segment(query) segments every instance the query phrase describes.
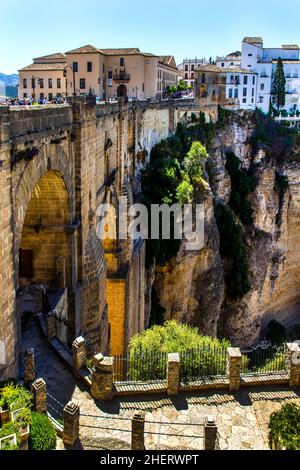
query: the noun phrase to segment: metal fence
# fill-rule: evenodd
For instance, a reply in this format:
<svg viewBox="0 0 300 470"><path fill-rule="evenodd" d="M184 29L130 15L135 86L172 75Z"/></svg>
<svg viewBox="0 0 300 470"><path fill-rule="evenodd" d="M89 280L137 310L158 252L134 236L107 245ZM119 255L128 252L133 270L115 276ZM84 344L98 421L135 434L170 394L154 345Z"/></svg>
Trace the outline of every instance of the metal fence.
<svg viewBox="0 0 300 470"><path fill-rule="evenodd" d="M126 355L118 355L114 357L114 382L119 383L134 383L138 382L149 383L157 383L166 380L167 374L167 354L159 352L149 352L145 350L140 350Z"/></svg>
<svg viewBox="0 0 300 470"><path fill-rule="evenodd" d="M273 345L269 343L261 344L256 347L242 350L242 358L241 375L248 375L271 374L285 373L288 369L287 348L286 344L277 345Z"/></svg>
<svg viewBox="0 0 300 470"><path fill-rule="evenodd" d="M208 378L221 377L226 376L226 348L217 347L213 348L202 348L187 350L180 353L181 366L180 373L180 378L182 382L185 382L199 379Z"/></svg>

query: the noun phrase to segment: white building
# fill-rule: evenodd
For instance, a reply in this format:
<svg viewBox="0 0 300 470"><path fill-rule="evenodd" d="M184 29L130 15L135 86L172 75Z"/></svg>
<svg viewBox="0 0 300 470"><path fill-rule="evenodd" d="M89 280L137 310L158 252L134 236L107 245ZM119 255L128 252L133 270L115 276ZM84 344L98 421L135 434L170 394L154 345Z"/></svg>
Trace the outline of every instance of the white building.
<svg viewBox="0 0 300 470"><path fill-rule="evenodd" d="M190 86L194 86L195 78L195 72L198 68L208 64L208 61L205 59L200 59L196 58L192 59L187 59L187 58L183 60L183 61L178 67L180 79L182 79Z"/></svg>
<svg viewBox="0 0 300 470"><path fill-rule="evenodd" d="M240 68L225 68L210 64L202 67L197 70L197 80L195 90L195 96L208 104L216 103L225 106L231 105L237 107L250 110L254 110L256 105L255 100L257 88L257 74L249 70L245 70Z"/></svg>
<svg viewBox="0 0 300 470"><path fill-rule="evenodd" d="M299 45L284 45L279 48L263 48L263 39L259 37L245 37L242 44L241 68L255 72L258 74L256 101L256 105L265 112L269 112L274 72L276 69L278 59L282 58L286 81L286 100L285 111L292 112L297 109L300 110L300 70L299 49Z"/></svg>
<svg viewBox="0 0 300 470"><path fill-rule="evenodd" d="M241 67L241 53L240 51L236 51L225 56L217 57L216 60L216 64L218 67L225 68L232 68Z"/></svg>

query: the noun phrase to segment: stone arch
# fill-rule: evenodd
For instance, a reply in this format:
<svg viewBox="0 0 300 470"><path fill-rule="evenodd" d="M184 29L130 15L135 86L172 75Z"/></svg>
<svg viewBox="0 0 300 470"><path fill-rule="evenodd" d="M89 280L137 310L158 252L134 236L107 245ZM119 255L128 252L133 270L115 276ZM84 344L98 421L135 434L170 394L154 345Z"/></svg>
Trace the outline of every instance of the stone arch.
<svg viewBox="0 0 300 470"><path fill-rule="evenodd" d="M66 261L67 271L67 281L70 286L71 280L70 266L72 265L72 246L70 233L66 231L71 222L69 198L65 183L60 173L54 170L48 170L39 181L36 185L32 193L31 198L26 209L19 246L19 256L22 261L22 253L28 253L27 257L32 256L32 276L25 276L30 282L38 284L51 285L56 275L56 261L58 257L64 257ZM25 273L24 266L19 265L19 275L24 278L23 273ZM30 270L27 265L28 274Z"/></svg>
<svg viewBox="0 0 300 470"><path fill-rule="evenodd" d="M18 271L18 253L20 246L23 227L27 209L35 188L46 172L52 170L60 174L63 180L69 197L70 217L74 219L75 209L73 178L73 171L70 159L71 156L60 147L51 145L51 147L41 149L39 155L27 163L25 167L22 171L14 170L13 179L13 212L14 234L14 254L15 252L14 269L16 274Z"/></svg>

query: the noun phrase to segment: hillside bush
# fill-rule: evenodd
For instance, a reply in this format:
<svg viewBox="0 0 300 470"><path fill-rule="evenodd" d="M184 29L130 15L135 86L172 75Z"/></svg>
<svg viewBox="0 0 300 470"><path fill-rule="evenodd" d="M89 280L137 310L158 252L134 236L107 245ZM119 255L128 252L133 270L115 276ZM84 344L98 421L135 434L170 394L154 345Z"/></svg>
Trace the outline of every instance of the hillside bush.
<svg viewBox="0 0 300 470"><path fill-rule="evenodd" d="M271 448L280 449L284 448L287 450L300 450L300 406L293 403L287 403L278 411L273 413L270 418L269 425L269 439Z"/></svg>
<svg viewBox="0 0 300 470"><path fill-rule="evenodd" d="M129 349L130 361L134 367L131 373L135 380L143 380L148 377L149 359L159 354L165 354L165 361L157 361L157 369L154 371L157 377L166 378L167 353L181 353L183 358L181 369L182 375L192 377L196 375L213 375L225 373L226 365L226 357L224 353L225 348L231 345L228 341L201 335L198 329L185 324L178 323L174 320L170 320L161 325L156 325L149 329L141 333L136 335L131 339Z"/></svg>

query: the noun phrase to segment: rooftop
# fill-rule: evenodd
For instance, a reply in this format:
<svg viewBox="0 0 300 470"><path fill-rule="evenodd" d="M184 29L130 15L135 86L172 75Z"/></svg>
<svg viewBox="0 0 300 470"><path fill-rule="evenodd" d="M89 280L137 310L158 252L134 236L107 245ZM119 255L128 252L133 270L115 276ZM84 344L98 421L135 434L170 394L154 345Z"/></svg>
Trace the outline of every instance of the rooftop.
<svg viewBox="0 0 300 470"><path fill-rule="evenodd" d="M263 39L260 37L245 37L243 40L244 43L253 44L263 44Z"/></svg>
<svg viewBox="0 0 300 470"><path fill-rule="evenodd" d="M204 66L203 66L197 70L200 72L210 72L227 74L230 73L234 73L251 74L256 75L256 73L249 70L244 69L236 67L237 68L225 68L216 66L216 65L209 64Z"/></svg>
<svg viewBox="0 0 300 470"><path fill-rule="evenodd" d="M18 71L40 71L59 70L64 70L65 66L65 64L63 63L34 63L21 69Z"/></svg>
<svg viewBox="0 0 300 470"><path fill-rule="evenodd" d="M66 54L73 54L90 53L96 53L103 52L91 45L86 45L81 47L80 47L76 49L68 51Z"/></svg>
<svg viewBox="0 0 300 470"><path fill-rule="evenodd" d="M102 49L99 51L106 55L132 55L141 54L141 52L139 48L117 48L113 49Z"/></svg>
<svg viewBox="0 0 300 470"><path fill-rule="evenodd" d="M47 60L49 60L54 61L52 60L57 60L61 61L62 59L66 59L66 55L62 53L58 52L59 53L55 53L39 57L33 59L35 63L36 62L40 61L47 62Z"/></svg>
<svg viewBox="0 0 300 470"><path fill-rule="evenodd" d="M282 48L285 49L291 50L292 49L299 50L299 45L295 44L290 44L292 45L282 45Z"/></svg>

